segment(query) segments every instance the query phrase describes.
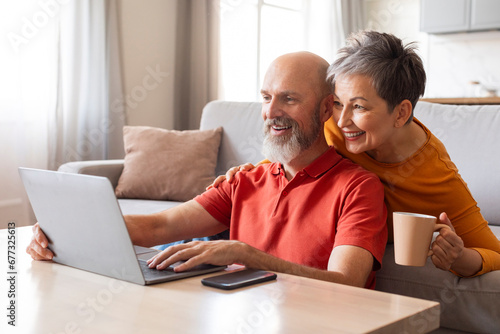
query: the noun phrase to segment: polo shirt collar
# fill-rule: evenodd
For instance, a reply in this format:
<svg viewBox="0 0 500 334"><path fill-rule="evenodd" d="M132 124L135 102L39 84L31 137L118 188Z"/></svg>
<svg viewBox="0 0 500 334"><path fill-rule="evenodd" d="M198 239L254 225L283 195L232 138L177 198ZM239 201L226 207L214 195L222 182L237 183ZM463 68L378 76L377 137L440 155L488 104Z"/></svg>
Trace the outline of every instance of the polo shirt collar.
<svg viewBox="0 0 500 334"><path fill-rule="evenodd" d="M336 151L332 145L328 150L315 160L311 164L304 168L304 171L310 176L315 178L319 177L329 170L339 162L343 159Z"/></svg>
<svg viewBox="0 0 500 334"><path fill-rule="evenodd" d="M276 162L274 163L273 164L271 168L271 173L274 175L280 175L280 172L283 168L281 164L281 163Z"/></svg>
<svg viewBox="0 0 500 334"><path fill-rule="evenodd" d="M332 145L329 149L315 160L308 166L303 169L310 177L318 178L338 163L342 158L335 150ZM283 168L280 163L274 163L271 169L271 173L278 176Z"/></svg>

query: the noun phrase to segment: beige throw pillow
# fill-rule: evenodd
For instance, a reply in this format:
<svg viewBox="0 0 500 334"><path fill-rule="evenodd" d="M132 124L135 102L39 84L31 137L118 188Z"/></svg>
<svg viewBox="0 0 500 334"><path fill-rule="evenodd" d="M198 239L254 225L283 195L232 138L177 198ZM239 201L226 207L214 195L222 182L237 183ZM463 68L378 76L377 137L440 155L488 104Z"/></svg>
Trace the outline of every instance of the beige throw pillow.
<svg viewBox="0 0 500 334"><path fill-rule="evenodd" d="M124 134L125 158L123 171L119 179L115 192L118 198L127 198L182 201L186 201L202 193L205 189L215 178L215 170L222 131L221 127L211 130L203 130L175 131L143 126L124 126Z"/></svg>

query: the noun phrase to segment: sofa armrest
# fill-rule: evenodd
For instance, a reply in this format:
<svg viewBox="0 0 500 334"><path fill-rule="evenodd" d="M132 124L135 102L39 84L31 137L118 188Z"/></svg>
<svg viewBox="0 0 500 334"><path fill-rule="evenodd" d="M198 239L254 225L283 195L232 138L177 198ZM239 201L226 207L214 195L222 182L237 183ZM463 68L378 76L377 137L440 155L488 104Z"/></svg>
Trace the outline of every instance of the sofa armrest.
<svg viewBox="0 0 500 334"><path fill-rule="evenodd" d="M116 160L96 160L86 161L72 162L66 163L62 165L58 168L58 171L70 173L74 173L91 175L107 177L110 181L113 187L116 188L118 181L123 169L124 161L123 159L118 159Z"/></svg>

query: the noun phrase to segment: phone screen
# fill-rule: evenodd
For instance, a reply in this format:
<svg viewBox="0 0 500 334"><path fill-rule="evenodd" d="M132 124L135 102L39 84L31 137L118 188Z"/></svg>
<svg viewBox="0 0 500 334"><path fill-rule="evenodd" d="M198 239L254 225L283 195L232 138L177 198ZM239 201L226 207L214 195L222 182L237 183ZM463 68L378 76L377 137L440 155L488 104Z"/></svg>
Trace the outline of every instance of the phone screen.
<svg viewBox="0 0 500 334"><path fill-rule="evenodd" d="M202 279L202 284L208 286L226 290L230 290L268 281L275 280L278 276L274 273L261 270L249 269L239 271L225 274L206 278Z"/></svg>

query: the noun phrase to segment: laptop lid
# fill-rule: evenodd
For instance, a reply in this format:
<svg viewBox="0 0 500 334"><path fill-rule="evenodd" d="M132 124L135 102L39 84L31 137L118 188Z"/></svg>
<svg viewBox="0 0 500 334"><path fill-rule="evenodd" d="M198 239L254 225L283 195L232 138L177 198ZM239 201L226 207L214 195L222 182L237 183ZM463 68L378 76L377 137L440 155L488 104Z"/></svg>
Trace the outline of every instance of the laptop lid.
<svg viewBox="0 0 500 334"><path fill-rule="evenodd" d="M111 183L107 178L85 175L24 168L18 169L39 224L49 240L49 247L54 253L53 261L62 264L107 276L139 284L152 284L175 280L216 271L223 270L226 266L200 265L188 271L178 273L171 271L158 271L154 269L144 268L144 263L139 264L138 259L147 259L153 256L157 250L132 245L122 214Z"/></svg>
<svg viewBox="0 0 500 334"><path fill-rule="evenodd" d="M62 264L130 282L144 285L145 283L141 270L112 186L107 178L101 177L23 168L19 168L19 172L39 224L49 240L49 247L54 253L53 261Z"/></svg>

